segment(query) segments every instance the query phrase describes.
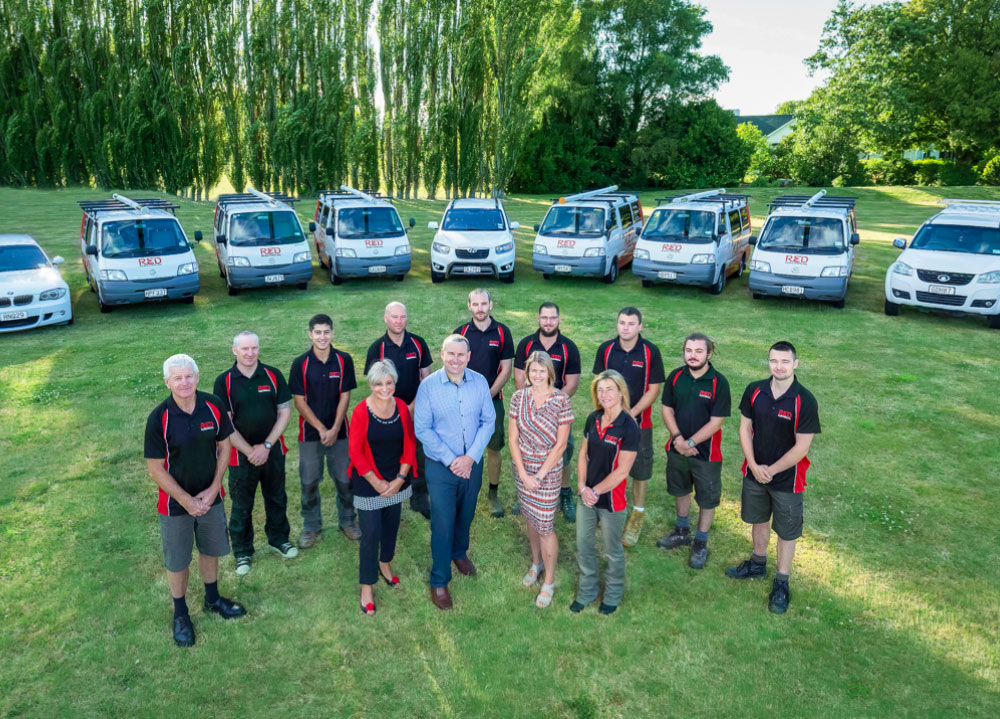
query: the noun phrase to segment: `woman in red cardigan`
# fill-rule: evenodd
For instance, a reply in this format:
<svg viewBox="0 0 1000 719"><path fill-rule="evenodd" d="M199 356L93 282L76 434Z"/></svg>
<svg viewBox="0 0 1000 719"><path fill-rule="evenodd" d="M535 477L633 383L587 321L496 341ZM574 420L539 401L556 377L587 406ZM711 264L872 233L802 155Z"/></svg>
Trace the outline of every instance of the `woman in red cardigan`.
<svg viewBox="0 0 1000 719"><path fill-rule="evenodd" d="M393 396L398 375L392 361L385 360L373 363L366 375L372 393L355 407L351 416L349 436L350 475L359 525L362 533L359 550L360 605L362 613L370 616L376 613L373 588L379 576L394 589L399 583L390 566L394 554L401 513L401 503L411 496L410 482L416 462L416 444L411 415L406 404Z"/></svg>

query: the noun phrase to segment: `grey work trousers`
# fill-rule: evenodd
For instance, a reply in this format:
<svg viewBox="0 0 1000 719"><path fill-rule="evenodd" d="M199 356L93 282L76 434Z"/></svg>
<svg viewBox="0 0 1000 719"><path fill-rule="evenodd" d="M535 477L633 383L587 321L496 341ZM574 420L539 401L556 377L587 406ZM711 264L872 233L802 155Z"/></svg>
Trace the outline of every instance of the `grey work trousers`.
<svg viewBox="0 0 1000 719"><path fill-rule="evenodd" d="M596 548L596 534L598 523L600 523L603 547L607 562L603 603L615 607L622 601L625 585L625 552L621 541L628 512L624 510L613 512L602 508L588 507L578 500L576 525L578 566L580 574L576 600L585 606L597 599L599 592L599 569Z"/></svg>
<svg viewBox="0 0 1000 719"><path fill-rule="evenodd" d="M328 472L335 485L339 527L355 523L355 512L350 482L347 473L349 462L348 439L339 439L331 446L325 446L319 441L299 442L299 472L301 483L301 512L304 531L320 532L322 528L321 502L319 488L323 475L324 457Z"/></svg>

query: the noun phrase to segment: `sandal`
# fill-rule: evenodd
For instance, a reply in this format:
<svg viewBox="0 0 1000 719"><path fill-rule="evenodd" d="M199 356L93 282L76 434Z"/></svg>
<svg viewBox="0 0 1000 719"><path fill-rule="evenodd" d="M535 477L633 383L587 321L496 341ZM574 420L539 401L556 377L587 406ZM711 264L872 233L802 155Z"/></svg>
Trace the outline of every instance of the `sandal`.
<svg viewBox="0 0 1000 719"><path fill-rule="evenodd" d="M536 583L541 572L544 568L544 561L538 565L532 564L529 570L522 579L523 586L530 587Z"/></svg>
<svg viewBox="0 0 1000 719"><path fill-rule="evenodd" d="M543 584L536 599L536 607L541 608L546 608L552 603L556 583L554 582L551 584Z"/></svg>

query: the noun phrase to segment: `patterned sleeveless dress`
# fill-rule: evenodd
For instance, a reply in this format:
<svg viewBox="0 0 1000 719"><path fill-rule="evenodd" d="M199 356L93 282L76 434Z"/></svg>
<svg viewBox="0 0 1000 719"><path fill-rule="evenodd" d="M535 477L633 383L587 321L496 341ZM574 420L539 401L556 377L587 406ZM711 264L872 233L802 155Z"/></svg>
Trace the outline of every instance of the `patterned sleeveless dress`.
<svg viewBox="0 0 1000 719"><path fill-rule="evenodd" d="M569 396L559 390L554 391L541 407L536 407L529 388L515 392L510 402L509 417L515 421L518 431L518 444L525 469L532 474L538 471L556 442L558 427L573 423L574 417ZM521 514L535 531L543 536L553 531L553 522L561 486L563 466L561 455L559 461L541 481L539 489L533 492L527 491L512 462L512 472L516 483Z"/></svg>

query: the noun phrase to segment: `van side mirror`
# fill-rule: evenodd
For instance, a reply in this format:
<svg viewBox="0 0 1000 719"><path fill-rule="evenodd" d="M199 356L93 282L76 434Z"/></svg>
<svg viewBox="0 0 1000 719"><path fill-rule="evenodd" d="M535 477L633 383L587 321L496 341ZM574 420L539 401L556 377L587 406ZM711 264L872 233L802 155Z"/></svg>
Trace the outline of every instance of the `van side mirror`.
<svg viewBox="0 0 1000 719"><path fill-rule="evenodd" d="M225 244L226 239L224 234L219 234L217 235L216 236L216 242L219 244Z"/></svg>
<svg viewBox="0 0 1000 719"><path fill-rule="evenodd" d="M410 228L414 228L416 223L416 219L414 217L410 217L408 223Z"/></svg>
<svg viewBox="0 0 1000 719"><path fill-rule="evenodd" d="M434 222L429 222L428 225L428 229L433 230L437 230L438 228L438 223Z"/></svg>
<svg viewBox="0 0 1000 719"><path fill-rule="evenodd" d="M893 246L901 250L906 248L906 240L902 238L895 238L893 241Z"/></svg>
<svg viewBox="0 0 1000 719"><path fill-rule="evenodd" d="M855 232L851 234L850 241L851 245L857 245L860 243L860 239L859 234Z"/></svg>
<svg viewBox="0 0 1000 719"><path fill-rule="evenodd" d="M536 222L533 226L535 232L537 233L540 229L540 225L537 223Z"/></svg>
<svg viewBox="0 0 1000 719"><path fill-rule="evenodd" d="M520 229L520 223L516 221L512 221L511 223L510 221L510 229L512 230L516 230Z"/></svg>
<svg viewBox="0 0 1000 719"><path fill-rule="evenodd" d="M96 245L88 245L85 249L85 254L92 256L98 256L98 250Z"/></svg>
<svg viewBox="0 0 1000 719"><path fill-rule="evenodd" d="M196 243L200 243L201 242L203 238L203 234L201 230L195 230L194 235L194 239Z"/></svg>
<svg viewBox="0 0 1000 719"><path fill-rule="evenodd" d="M317 227L316 223L314 221L310 221L308 227L310 232L313 233L316 231Z"/></svg>
<svg viewBox="0 0 1000 719"><path fill-rule="evenodd" d="M751 235L748 240L748 244L754 247L757 243L757 236L753 235Z"/></svg>
<svg viewBox="0 0 1000 719"><path fill-rule="evenodd" d="M333 228L332 226L328 226L325 230L325 234L328 236L333 237L335 233Z"/></svg>

